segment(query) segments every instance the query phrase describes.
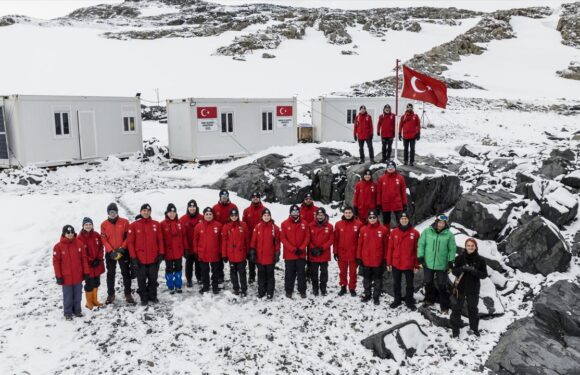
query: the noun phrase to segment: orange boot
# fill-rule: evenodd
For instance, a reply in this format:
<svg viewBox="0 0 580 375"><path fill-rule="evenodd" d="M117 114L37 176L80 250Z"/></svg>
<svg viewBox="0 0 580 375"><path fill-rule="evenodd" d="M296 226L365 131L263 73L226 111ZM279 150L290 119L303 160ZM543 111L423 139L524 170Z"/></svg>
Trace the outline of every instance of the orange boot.
<svg viewBox="0 0 580 375"><path fill-rule="evenodd" d="M86 307L90 310L91 310L95 307L94 306L93 298L94 288L93 291L87 292L85 292L86 300Z"/></svg>
<svg viewBox="0 0 580 375"><path fill-rule="evenodd" d="M102 305L103 304L98 301L98 288L94 288L93 291L93 299L92 301L94 306L97 307L101 307Z"/></svg>

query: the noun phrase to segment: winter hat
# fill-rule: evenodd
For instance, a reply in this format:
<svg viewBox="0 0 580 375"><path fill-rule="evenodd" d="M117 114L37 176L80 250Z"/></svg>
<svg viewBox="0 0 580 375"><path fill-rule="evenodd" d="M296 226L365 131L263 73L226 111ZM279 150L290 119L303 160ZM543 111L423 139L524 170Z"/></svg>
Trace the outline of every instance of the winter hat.
<svg viewBox="0 0 580 375"><path fill-rule="evenodd" d="M375 216L373 217L378 217L378 213L377 210L373 209L371 209L370 211L369 209L368 216L366 217Z"/></svg>
<svg viewBox="0 0 580 375"><path fill-rule="evenodd" d="M290 215L293 211L297 211L299 212L300 210L298 205L295 204L290 206L289 211Z"/></svg>
<svg viewBox="0 0 580 375"><path fill-rule="evenodd" d="M71 225L64 225L62 229L62 235L66 235L64 234L71 232L74 234L76 234L76 233L73 226Z"/></svg>
<svg viewBox="0 0 580 375"><path fill-rule="evenodd" d="M196 207L196 208L198 207L197 202L193 199L192 199L188 202L187 207Z"/></svg>
<svg viewBox="0 0 580 375"><path fill-rule="evenodd" d="M237 209L236 208L232 208L230 211L230 216L239 216L239 213Z"/></svg>
<svg viewBox="0 0 580 375"><path fill-rule="evenodd" d="M146 203L142 205L140 209L140 211L144 210L148 210L151 211L151 206L147 203Z"/></svg>
<svg viewBox="0 0 580 375"><path fill-rule="evenodd" d="M251 196L251 198L261 198L261 194L260 193L256 191L257 192L253 192Z"/></svg>
<svg viewBox="0 0 580 375"><path fill-rule="evenodd" d="M265 208L262 212L262 216L265 216L263 215L267 214L271 216L271 213L269 209Z"/></svg>
<svg viewBox="0 0 580 375"><path fill-rule="evenodd" d="M409 219L410 219L409 214L408 216L407 212L402 212L400 215L400 217L405 217Z"/></svg>
<svg viewBox="0 0 580 375"><path fill-rule="evenodd" d="M321 207L316 210L316 215L319 215L317 214L322 213L326 215L326 212L324 208Z"/></svg>
<svg viewBox="0 0 580 375"><path fill-rule="evenodd" d="M343 208L343 212L347 210L353 211L353 210L352 206L348 205L347 205Z"/></svg>
<svg viewBox="0 0 580 375"><path fill-rule="evenodd" d="M92 219L88 217L84 217L82 221L82 226L83 226L88 223L91 223L89 224L93 225L93 223Z"/></svg>
<svg viewBox="0 0 580 375"><path fill-rule="evenodd" d="M388 108L390 111L391 107L389 104L386 104L383 109L383 111Z"/></svg>
<svg viewBox="0 0 580 375"><path fill-rule="evenodd" d="M310 193L306 193L304 197L304 200L309 199L313 199L312 196L312 194Z"/></svg>
<svg viewBox="0 0 580 375"><path fill-rule="evenodd" d="M137 221L141 219L142 219L142 215L140 214L139 214L135 216L135 221Z"/></svg>
<svg viewBox="0 0 580 375"><path fill-rule="evenodd" d="M107 213L111 212L109 211L114 211L118 213L118 208L117 204L113 202L114 203L110 203L107 207Z"/></svg>
<svg viewBox="0 0 580 375"><path fill-rule="evenodd" d="M364 104L360 106L359 109L360 110L365 109L366 111L366 107Z"/></svg>
<svg viewBox="0 0 580 375"><path fill-rule="evenodd" d="M229 197L229 194L227 190L223 189L224 190L220 190L219 194L220 198L223 196Z"/></svg>
<svg viewBox="0 0 580 375"><path fill-rule="evenodd" d="M407 110L412 109L413 109L413 104L409 103L408 103L406 107Z"/></svg>
<svg viewBox="0 0 580 375"><path fill-rule="evenodd" d="M396 164L393 160L389 160L391 161L388 161L386 167L387 169L391 168L396 169Z"/></svg>
<svg viewBox="0 0 580 375"><path fill-rule="evenodd" d="M370 175L372 178L372 171L369 169L365 169L363 173L363 178L366 175Z"/></svg>
<svg viewBox="0 0 580 375"><path fill-rule="evenodd" d="M206 207L205 209L204 207L203 214L204 214L208 212L209 212L213 213L213 209L210 207Z"/></svg>
<svg viewBox="0 0 580 375"><path fill-rule="evenodd" d="M167 214L169 212L177 212L176 207L173 203L169 203L166 209L165 214Z"/></svg>

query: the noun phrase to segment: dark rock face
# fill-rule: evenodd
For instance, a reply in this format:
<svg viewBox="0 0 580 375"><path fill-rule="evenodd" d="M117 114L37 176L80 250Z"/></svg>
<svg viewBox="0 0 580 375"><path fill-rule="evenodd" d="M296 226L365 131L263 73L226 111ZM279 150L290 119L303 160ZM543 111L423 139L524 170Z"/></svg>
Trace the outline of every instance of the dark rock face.
<svg viewBox="0 0 580 375"><path fill-rule="evenodd" d="M579 207L576 195L567 190L563 185L555 181L541 180L537 180L533 183L528 185L528 196L537 202L540 207L540 214L554 223L560 228L574 220L578 212Z"/></svg>
<svg viewBox="0 0 580 375"><path fill-rule="evenodd" d="M553 272L563 272L567 270L571 259L571 254L567 244L564 238L556 226L544 218L537 216L526 223L518 227L512 232L508 236L505 240L498 245L498 249L504 252L508 255L508 259L507 264L511 267L527 272L535 274L540 273L545 276Z"/></svg>
<svg viewBox="0 0 580 375"><path fill-rule="evenodd" d="M575 3L562 4L562 9L561 16L556 29L562 34L562 44L578 48L580 48L580 2L573 2Z"/></svg>
<svg viewBox="0 0 580 375"><path fill-rule="evenodd" d="M361 344L368 349L372 350L374 355L382 359L393 359L397 361L405 360L405 358L420 354L426 345L421 345L422 342L427 340L427 335L415 320L411 320L396 325L386 330L368 337L362 340ZM417 336L421 337L422 334L424 340L417 339Z"/></svg>
<svg viewBox="0 0 580 375"><path fill-rule="evenodd" d="M561 182L565 185L575 189L580 189L580 173L578 172L573 172L569 174L562 178Z"/></svg>
<svg viewBox="0 0 580 375"><path fill-rule="evenodd" d="M539 174L549 179L552 179L563 174L565 174L572 169L572 163L575 158L575 153L571 150L567 149L562 151L557 150L553 150L550 154L550 156L542 162L542 166L539 170Z"/></svg>

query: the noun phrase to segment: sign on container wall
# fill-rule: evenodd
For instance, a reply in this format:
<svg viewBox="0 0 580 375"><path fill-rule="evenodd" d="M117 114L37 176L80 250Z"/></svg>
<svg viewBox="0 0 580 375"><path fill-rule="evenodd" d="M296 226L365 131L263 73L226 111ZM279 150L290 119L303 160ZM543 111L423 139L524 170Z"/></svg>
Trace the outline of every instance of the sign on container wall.
<svg viewBox="0 0 580 375"><path fill-rule="evenodd" d="M285 128L292 127L293 113L293 107L291 106L277 106L276 109L277 123L277 127L281 128Z"/></svg>
<svg viewBox="0 0 580 375"><path fill-rule="evenodd" d="M217 116L217 107L197 107L198 131L203 132L218 131Z"/></svg>

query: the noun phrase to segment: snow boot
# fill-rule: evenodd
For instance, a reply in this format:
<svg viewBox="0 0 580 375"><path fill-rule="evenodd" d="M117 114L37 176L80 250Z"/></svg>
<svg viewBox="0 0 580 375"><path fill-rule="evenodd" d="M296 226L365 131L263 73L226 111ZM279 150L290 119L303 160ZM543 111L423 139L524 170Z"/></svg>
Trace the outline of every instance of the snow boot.
<svg viewBox="0 0 580 375"><path fill-rule="evenodd" d="M102 306L103 304L98 301L98 288L94 288L93 291L93 305L98 308Z"/></svg>
<svg viewBox="0 0 580 375"><path fill-rule="evenodd" d="M69 314L67 315L65 315L65 319L68 321L72 321L73 320L73 316Z"/></svg>
<svg viewBox="0 0 580 375"><path fill-rule="evenodd" d="M290 299L292 299L292 293L290 292L286 292L285 296Z"/></svg>
<svg viewBox="0 0 580 375"><path fill-rule="evenodd" d="M402 305L402 302L400 300L396 300L394 301L390 304L390 308L392 308L393 309L398 307Z"/></svg>
<svg viewBox="0 0 580 375"><path fill-rule="evenodd" d="M361 298L361 302L365 303L370 301L372 299L370 295L366 295Z"/></svg>
<svg viewBox="0 0 580 375"><path fill-rule="evenodd" d="M182 272L180 271L174 273L174 285L177 290L179 290L176 292L180 293L180 291L182 288L183 283L182 276Z"/></svg>
<svg viewBox="0 0 580 375"><path fill-rule="evenodd" d="M203 294L209 292L209 288L206 288L204 287L198 291L200 292L198 293Z"/></svg>
<svg viewBox="0 0 580 375"><path fill-rule="evenodd" d="M190 280L188 280L186 284L187 287L189 288L193 287L193 282Z"/></svg>
<svg viewBox="0 0 580 375"><path fill-rule="evenodd" d="M352 289L350 291L350 295L354 297L357 296L356 290Z"/></svg>
<svg viewBox="0 0 580 375"><path fill-rule="evenodd" d="M113 304L115 300L115 296L114 294L112 295L108 295L105 303L108 305L111 304Z"/></svg>
<svg viewBox="0 0 580 375"><path fill-rule="evenodd" d="M136 302L132 296L131 294L125 294L125 297L127 304L135 305L136 303Z"/></svg>
<svg viewBox="0 0 580 375"><path fill-rule="evenodd" d="M90 310L93 310L94 306L93 301L93 291L89 291L91 292L85 292L86 303L86 307Z"/></svg>
<svg viewBox="0 0 580 375"><path fill-rule="evenodd" d="M247 292L245 291L241 291L240 296L242 297L246 297L247 296Z"/></svg>
<svg viewBox="0 0 580 375"><path fill-rule="evenodd" d="M176 291L179 295L180 294L183 292L181 288L177 288Z"/></svg>
<svg viewBox="0 0 580 375"><path fill-rule="evenodd" d="M267 297L268 300L272 300L273 299L273 295L272 294L268 294Z"/></svg>
<svg viewBox="0 0 580 375"><path fill-rule="evenodd" d="M338 295L341 296L345 295L347 291L346 290L346 286L342 286L340 291L339 291Z"/></svg>
<svg viewBox="0 0 580 375"><path fill-rule="evenodd" d="M74 313L74 316L77 317L85 317L83 316L85 315L80 312L76 313Z"/></svg>
<svg viewBox="0 0 580 375"><path fill-rule="evenodd" d="M167 273L165 274L166 284L171 294L172 294L176 293L174 291L175 286L174 283L175 274L173 273Z"/></svg>
<svg viewBox="0 0 580 375"><path fill-rule="evenodd" d="M380 303L380 299L378 298L373 298L373 302L375 306L376 305L378 306Z"/></svg>
<svg viewBox="0 0 580 375"><path fill-rule="evenodd" d="M452 337L455 338L459 337L459 329L457 329L453 328L452 331Z"/></svg>
<svg viewBox="0 0 580 375"><path fill-rule="evenodd" d="M307 297L306 293L300 293L300 297L303 299L305 299Z"/></svg>
<svg viewBox="0 0 580 375"><path fill-rule="evenodd" d="M237 296L238 294L239 296L240 292L238 289L234 289L233 294Z"/></svg>
<svg viewBox="0 0 580 375"><path fill-rule="evenodd" d="M406 306L409 310L414 311L417 309L414 303L407 302L406 305Z"/></svg>

